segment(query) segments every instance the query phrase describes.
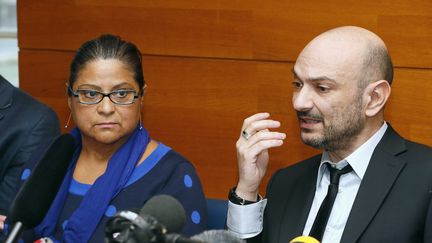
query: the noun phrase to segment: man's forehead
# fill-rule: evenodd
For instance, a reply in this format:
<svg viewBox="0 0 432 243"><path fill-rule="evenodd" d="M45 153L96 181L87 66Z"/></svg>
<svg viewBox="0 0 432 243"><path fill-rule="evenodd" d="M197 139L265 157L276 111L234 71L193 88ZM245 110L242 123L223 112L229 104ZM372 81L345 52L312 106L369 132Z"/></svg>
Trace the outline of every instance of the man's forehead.
<svg viewBox="0 0 432 243"><path fill-rule="evenodd" d="M299 79L304 82L313 82L328 81L339 84L349 83L358 79L359 71L350 65L342 63L340 64L332 64L329 62L309 62L304 59L298 59L292 70L294 77Z"/></svg>
<svg viewBox="0 0 432 243"><path fill-rule="evenodd" d="M326 76L332 79L336 79L340 76L345 76L359 72L362 68L364 60L364 52L360 49L363 48L350 45L338 45L336 43L333 45L308 45L299 56L293 69L298 76L304 76L310 79L321 76Z"/></svg>
<svg viewBox="0 0 432 243"><path fill-rule="evenodd" d="M296 62L292 70L292 73L299 78L307 80L315 80L320 78L318 77L328 77L326 78L334 80L339 68L337 65L333 65L326 60L314 59L299 57Z"/></svg>

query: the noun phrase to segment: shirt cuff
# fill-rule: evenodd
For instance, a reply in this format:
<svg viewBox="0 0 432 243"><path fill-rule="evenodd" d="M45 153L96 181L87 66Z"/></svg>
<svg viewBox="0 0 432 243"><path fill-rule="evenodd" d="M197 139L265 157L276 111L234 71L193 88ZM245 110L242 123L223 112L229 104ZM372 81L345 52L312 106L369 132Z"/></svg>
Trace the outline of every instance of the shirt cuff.
<svg viewBox="0 0 432 243"><path fill-rule="evenodd" d="M242 239L249 238L253 237L261 233L263 226L263 217L265 206L266 208L267 200L266 198L255 203L246 205L238 205L228 201L228 205L227 224L228 230L235 234L238 237Z"/></svg>

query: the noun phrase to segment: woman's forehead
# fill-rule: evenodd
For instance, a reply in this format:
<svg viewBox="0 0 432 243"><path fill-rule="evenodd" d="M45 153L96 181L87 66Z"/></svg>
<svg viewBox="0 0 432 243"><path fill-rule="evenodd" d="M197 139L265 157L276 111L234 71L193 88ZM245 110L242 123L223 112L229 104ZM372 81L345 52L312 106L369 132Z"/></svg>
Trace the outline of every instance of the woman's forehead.
<svg viewBox="0 0 432 243"><path fill-rule="evenodd" d="M84 85L89 86L94 86L102 88L111 88L119 86L130 86L134 87L138 86L137 82L134 79L134 74L125 64L120 61L116 59L97 59L86 64L80 72L77 78L75 86L80 86Z"/></svg>

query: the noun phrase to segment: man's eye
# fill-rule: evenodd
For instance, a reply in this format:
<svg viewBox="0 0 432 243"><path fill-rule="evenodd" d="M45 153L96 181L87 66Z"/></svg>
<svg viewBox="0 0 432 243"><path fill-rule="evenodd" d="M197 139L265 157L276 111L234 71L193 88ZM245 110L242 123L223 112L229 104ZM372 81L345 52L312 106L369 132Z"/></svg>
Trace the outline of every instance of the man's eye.
<svg viewBox="0 0 432 243"><path fill-rule="evenodd" d="M321 85L318 85L317 88L320 92L327 92L331 89L329 87Z"/></svg>
<svg viewBox="0 0 432 243"><path fill-rule="evenodd" d="M302 83L294 81L295 82L292 82L293 87L294 89L298 89L302 88L303 84L302 86Z"/></svg>

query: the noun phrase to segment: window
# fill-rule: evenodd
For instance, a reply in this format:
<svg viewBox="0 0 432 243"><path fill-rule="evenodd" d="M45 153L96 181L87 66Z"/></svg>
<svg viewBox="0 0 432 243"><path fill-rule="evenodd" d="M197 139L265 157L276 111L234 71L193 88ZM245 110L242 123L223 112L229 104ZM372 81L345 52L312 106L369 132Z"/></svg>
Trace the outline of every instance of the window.
<svg viewBox="0 0 432 243"><path fill-rule="evenodd" d="M0 0L0 74L16 86L18 86L18 55L17 32L16 4L16 0Z"/></svg>

